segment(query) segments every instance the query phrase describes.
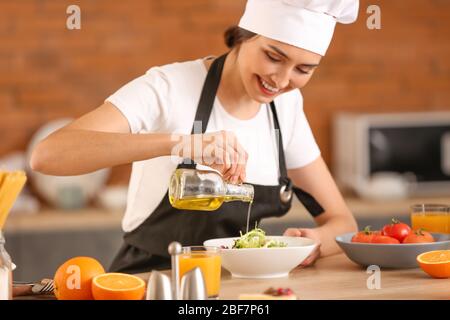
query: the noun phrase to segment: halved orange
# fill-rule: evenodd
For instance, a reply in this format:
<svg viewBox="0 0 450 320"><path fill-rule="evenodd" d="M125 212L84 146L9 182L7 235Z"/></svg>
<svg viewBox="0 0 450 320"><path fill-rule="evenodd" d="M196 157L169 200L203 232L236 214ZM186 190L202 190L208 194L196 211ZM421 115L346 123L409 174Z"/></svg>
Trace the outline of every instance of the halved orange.
<svg viewBox="0 0 450 320"><path fill-rule="evenodd" d="M97 276L92 279L92 293L95 300L142 300L145 292L145 283L140 277L122 273L106 273Z"/></svg>
<svg viewBox="0 0 450 320"><path fill-rule="evenodd" d="M450 278L450 250L438 250L436 251L431 251L420 254L417 258L417 260L420 266L426 273L435 278Z"/></svg>

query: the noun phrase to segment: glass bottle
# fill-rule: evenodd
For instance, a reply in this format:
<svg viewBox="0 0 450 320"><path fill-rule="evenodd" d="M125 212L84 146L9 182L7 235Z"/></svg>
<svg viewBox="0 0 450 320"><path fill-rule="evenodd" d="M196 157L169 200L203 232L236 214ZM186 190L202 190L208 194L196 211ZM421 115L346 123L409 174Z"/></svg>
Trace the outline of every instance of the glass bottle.
<svg viewBox="0 0 450 320"><path fill-rule="evenodd" d="M217 209L221 206L223 202L236 201L252 202L254 195L254 189L252 185L248 184L242 184L238 185L225 182L222 177L218 172L214 171L190 169L181 168L174 171L171 177L169 185L169 200L172 206L178 209L193 210L212 211Z"/></svg>
<svg viewBox="0 0 450 320"><path fill-rule="evenodd" d="M12 264L11 259L4 247L5 241L2 231L0 229L0 300L12 300Z"/></svg>

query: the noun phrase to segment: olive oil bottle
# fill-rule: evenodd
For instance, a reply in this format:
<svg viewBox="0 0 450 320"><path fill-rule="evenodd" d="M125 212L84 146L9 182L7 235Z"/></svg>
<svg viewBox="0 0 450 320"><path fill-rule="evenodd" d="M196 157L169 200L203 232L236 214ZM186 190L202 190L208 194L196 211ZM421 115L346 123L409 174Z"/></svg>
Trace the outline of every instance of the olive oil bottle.
<svg viewBox="0 0 450 320"><path fill-rule="evenodd" d="M169 201L174 208L188 210L214 211L220 207L224 202L235 201L253 202L254 192L253 186L249 184L242 184L238 185L227 183L223 180L221 175L214 171L190 169L176 169L171 177L169 185Z"/></svg>

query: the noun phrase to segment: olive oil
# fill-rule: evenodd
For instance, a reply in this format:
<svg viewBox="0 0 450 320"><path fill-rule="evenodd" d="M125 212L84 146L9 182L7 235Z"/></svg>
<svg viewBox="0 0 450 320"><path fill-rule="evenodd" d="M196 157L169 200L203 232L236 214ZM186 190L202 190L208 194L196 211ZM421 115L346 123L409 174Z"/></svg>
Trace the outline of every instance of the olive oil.
<svg viewBox="0 0 450 320"><path fill-rule="evenodd" d="M251 203L252 199L248 198L248 199L241 198L229 196L222 197L206 196L188 197L181 199L176 200L173 196L169 196L169 200L171 204L174 208L185 210L191 210L212 211L217 210L224 202L235 201L243 201Z"/></svg>
<svg viewBox="0 0 450 320"><path fill-rule="evenodd" d="M169 197L170 202L173 207L178 209L187 210L196 210L209 211L213 211L217 209L221 206L223 202L223 198L207 197L194 197L175 200L174 197Z"/></svg>
<svg viewBox="0 0 450 320"><path fill-rule="evenodd" d="M235 201L252 202L254 195L254 189L252 185L248 184L242 184L238 185L226 183L220 174L214 171L190 169L181 168L174 171L169 184L169 202L175 208L185 210L190 210L213 211L219 208L224 202Z"/></svg>
<svg viewBox="0 0 450 320"><path fill-rule="evenodd" d="M247 215L246 231L247 234L249 231L250 215L251 214L252 200L249 204Z"/></svg>

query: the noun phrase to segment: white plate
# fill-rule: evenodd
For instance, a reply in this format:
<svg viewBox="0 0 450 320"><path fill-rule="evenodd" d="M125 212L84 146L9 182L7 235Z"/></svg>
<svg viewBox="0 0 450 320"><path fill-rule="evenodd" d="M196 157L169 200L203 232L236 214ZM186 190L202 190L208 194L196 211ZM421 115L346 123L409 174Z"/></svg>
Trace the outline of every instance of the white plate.
<svg viewBox="0 0 450 320"><path fill-rule="evenodd" d="M264 248L232 249L221 249L222 266L230 272L233 277L240 278L260 278L258 279L284 277L288 276L289 272L300 264L306 259L316 246L314 240L302 237L268 236L266 237L286 243L288 247ZM232 238L224 238L208 240L204 242L204 246L226 247L231 248L234 242L238 237Z"/></svg>

